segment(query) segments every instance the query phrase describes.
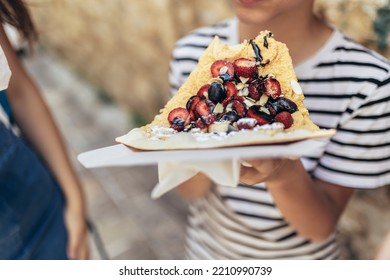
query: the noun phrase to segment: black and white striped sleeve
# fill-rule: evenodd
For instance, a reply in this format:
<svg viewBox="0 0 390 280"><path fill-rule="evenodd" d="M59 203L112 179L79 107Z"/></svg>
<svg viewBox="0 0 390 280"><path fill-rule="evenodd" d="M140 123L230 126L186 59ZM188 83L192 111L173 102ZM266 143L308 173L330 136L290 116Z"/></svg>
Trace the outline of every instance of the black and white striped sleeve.
<svg viewBox="0 0 390 280"><path fill-rule="evenodd" d="M384 186L390 184L390 80L388 77L378 84L374 93L369 95L352 112L348 112L347 116L342 118L337 128L337 133L330 141L313 174L316 177L328 182L344 186L358 188L374 188Z"/></svg>
<svg viewBox="0 0 390 280"><path fill-rule="evenodd" d="M171 95L174 95L185 81L196 66L200 55L204 50L206 48L197 48L195 49L191 46L187 44L178 44L173 51L170 63L170 68L169 79L170 83Z"/></svg>
<svg viewBox="0 0 390 280"><path fill-rule="evenodd" d="M182 83L181 80L181 73L180 69L179 64L175 59L173 56L170 62L169 80L170 88L170 92L172 96L177 92Z"/></svg>
<svg viewBox="0 0 390 280"><path fill-rule="evenodd" d="M220 38L222 42L227 42L229 33L229 26L232 24L227 21L210 26L202 27L192 31L185 36L178 40L172 54L170 65L170 74L169 78L171 91L172 95L176 93L179 88L185 81L197 65L200 57L214 38L216 35Z"/></svg>

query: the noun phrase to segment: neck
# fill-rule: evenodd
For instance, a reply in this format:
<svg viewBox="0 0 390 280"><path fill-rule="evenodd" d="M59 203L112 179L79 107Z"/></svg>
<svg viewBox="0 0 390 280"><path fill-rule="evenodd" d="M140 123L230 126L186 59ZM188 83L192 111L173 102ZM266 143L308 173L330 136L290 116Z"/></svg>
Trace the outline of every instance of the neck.
<svg viewBox="0 0 390 280"><path fill-rule="evenodd" d="M317 52L329 37L332 31L326 24L313 15L304 17L305 13L301 16L296 14L290 17L283 16L283 20L276 18L266 23L259 25L239 21L239 35L240 41L256 37L261 30L268 30L272 32L277 40L286 44L288 48L294 64L298 64L311 56Z"/></svg>

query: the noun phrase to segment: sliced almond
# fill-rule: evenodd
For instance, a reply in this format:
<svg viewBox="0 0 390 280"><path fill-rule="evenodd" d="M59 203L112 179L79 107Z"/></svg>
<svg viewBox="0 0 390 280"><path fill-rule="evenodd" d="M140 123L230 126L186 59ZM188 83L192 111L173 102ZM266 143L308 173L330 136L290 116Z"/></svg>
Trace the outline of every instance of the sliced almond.
<svg viewBox="0 0 390 280"><path fill-rule="evenodd" d="M292 89L295 94L303 94L302 88L301 87L297 81L295 80L291 80L291 85Z"/></svg>
<svg viewBox="0 0 390 280"><path fill-rule="evenodd" d="M225 121L223 122L215 122L208 127L208 132L227 132L229 128L229 121Z"/></svg>
<svg viewBox="0 0 390 280"><path fill-rule="evenodd" d="M248 96L249 92L249 91L247 87L242 88L244 89L239 90L238 95L243 96Z"/></svg>
<svg viewBox="0 0 390 280"><path fill-rule="evenodd" d="M222 66L224 67L221 67L219 72L221 76L222 75L224 74L227 73L228 69L228 67L226 66Z"/></svg>
<svg viewBox="0 0 390 280"><path fill-rule="evenodd" d="M229 125L228 128L229 130L227 131L238 131L239 130L236 122L234 122L234 123Z"/></svg>
<svg viewBox="0 0 390 280"><path fill-rule="evenodd" d="M226 106L225 111L228 112L233 111L233 110L232 106L233 107L232 103L230 103Z"/></svg>
<svg viewBox="0 0 390 280"><path fill-rule="evenodd" d="M274 74L268 74L268 77L274 79L276 78Z"/></svg>
<svg viewBox="0 0 390 280"><path fill-rule="evenodd" d="M240 76L239 78L241 82L245 84L249 79L249 78L242 77Z"/></svg>
<svg viewBox="0 0 390 280"><path fill-rule="evenodd" d="M256 105L254 104L256 103L251 100L247 98L245 98L244 103L247 107L252 107L250 106Z"/></svg>
<svg viewBox="0 0 390 280"><path fill-rule="evenodd" d="M249 85L247 85L243 83L240 83L236 85L237 90L240 90L248 86Z"/></svg>
<svg viewBox="0 0 390 280"><path fill-rule="evenodd" d="M221 103L217 103L213 111L214 114L222 113L224 110L224 108L222 104Z"/></svg>
<svg viewBox="0 0 390 280"><path fill-rule="evenodd" d="M270 115L270 112L266 107L262 106L260 107L260 111L261 111L269 115Z"/></svg>
<svg viewBox="0 0 390 280"><path fill-rule="evenodd" d="M270 97L265 94L263 94L260 98L258 102L255 104L260 105L265 105L269 98Z"/></svg>

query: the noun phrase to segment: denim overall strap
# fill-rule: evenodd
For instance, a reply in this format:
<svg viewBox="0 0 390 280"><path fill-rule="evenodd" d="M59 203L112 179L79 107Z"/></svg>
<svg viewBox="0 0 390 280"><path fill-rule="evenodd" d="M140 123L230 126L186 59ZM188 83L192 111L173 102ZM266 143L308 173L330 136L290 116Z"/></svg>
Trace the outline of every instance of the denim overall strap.
<svg viewBox="0 0 390 280"><path fill-rule="evenodd" d="M14 135L10 129L6 128L4 124L0 121L0 259L66 259L66 249L67 237L63 217L64 201L58 185L43 162L27 144L20 138Z"/></svg>

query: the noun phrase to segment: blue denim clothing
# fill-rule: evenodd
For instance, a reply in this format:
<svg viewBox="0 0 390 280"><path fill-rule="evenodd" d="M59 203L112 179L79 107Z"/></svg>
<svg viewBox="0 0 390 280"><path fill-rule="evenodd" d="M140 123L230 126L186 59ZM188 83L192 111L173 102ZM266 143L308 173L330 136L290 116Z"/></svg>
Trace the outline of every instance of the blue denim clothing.
<svg viewBox="0 0 390 280"><path fill-rule="evenodd" d="M12 113L12 109L8 101L7 95L5 90L1 90L3 91L0 91L0 105L3 109L7 115L11 124L14 124L13 114Z"/></svg>
<svg viewBox="0 0 390 280"><path fill-rule="evenodd" d="M67 236L63 218L64 200L60 188L41 159L35 153L22 139L14 135L10 129L6 128L4 124L0 121L0 259L67 259L66 252Z"/></svg>

